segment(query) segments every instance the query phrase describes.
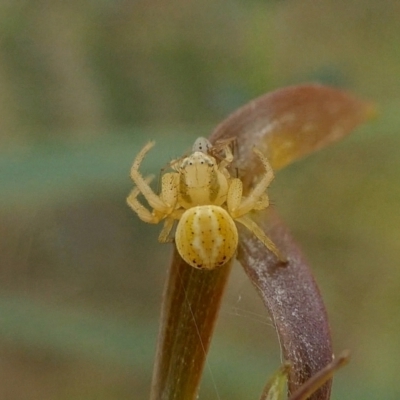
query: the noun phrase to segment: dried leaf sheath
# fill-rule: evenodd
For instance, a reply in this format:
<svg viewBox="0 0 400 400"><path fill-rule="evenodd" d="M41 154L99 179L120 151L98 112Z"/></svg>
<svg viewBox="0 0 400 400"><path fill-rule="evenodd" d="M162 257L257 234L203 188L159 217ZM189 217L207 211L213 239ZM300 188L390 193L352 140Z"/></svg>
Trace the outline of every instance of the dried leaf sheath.
<svg viewBox="0 0 400 400"><path fill-rule="evenodd" d="M251 281L255 286L272 318L282 346L283 358L291 363L289 386L289 392L293 392L312 376L332 361L332 353L331 340L327 317L324 305L315 281L309 268L287 229L277 217L271 213L262 212L257 215L256 222L267 231L269 235L284 253L289 254L289 263L285 266L276 266L273 257L257 239L244 229L240 229L241 238L238 257ZM328 382L309 398L315 400L329 398L331 382Z"/></svg>
<svg viewBox="0 0 400 400"><path fill-rule="evenodd" d="M260 172L261 168L252 151L252 147L256 146L266 155L274 170L278 170L295 161L305 156L347 136L352 130L365 121L375 116L376 112L373 104L363 101L344 91L320 85L313 84L288 87L274 91L251 101L233 113L216 127L210 138L212 142L217 140L235 137L237 141L236 163L246 176L251 177Z"/></svg>

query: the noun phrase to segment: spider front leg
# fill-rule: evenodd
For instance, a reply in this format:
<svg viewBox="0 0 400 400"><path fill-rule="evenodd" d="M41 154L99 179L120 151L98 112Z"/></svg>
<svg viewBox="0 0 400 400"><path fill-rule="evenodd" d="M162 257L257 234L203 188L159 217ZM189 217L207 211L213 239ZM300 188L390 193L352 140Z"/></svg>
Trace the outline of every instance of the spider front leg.
<svg viewBox="0 0 400 400"><path fill-rule="evenodd" d="M167 173L162 176L162 184L161 195L159 196L155 194L149 185L153 177L143 178L139 171L140 165L144 157L154 144L154 142L149 142L141 151L136 158L131 169L131 178L137 185L130 194L127 199L128 204L144 222L155 224L172 214L177 204L178 195L179 175L175 173ZM137 197L141 192L145 198L153 209L151 212L138 201ZM162 232L162 233L168 229L164 228Z"/></svg>
<svg viewBox="0 0 400 400"><path fill-rule="evenodd" d="M228 139L226 140L220 141L215 144L216 145L212 147L211 152L213 156L217 157L218 151L218 150L222 150L224 154L219 164L219 170L223 172L227 170L225 169L232 163L233 159L233 154L230 146L233 140L234 139Z"/></svg>
<svg viewBox="0 0 400 400"><path fill-rule="evenodd" d="M139 171L139 168L144 158L149 151L154 145L156 143L153 141L149 141L139 153L135 159L131 168L131 172L130 174L131 178L136 185L139 190L143 195L149 204L153 209L165 214L168 214L172 212L175 206L175 204L171 206L171 205L165 203L162 198L156 195Z"/></svg>
<svg viewBox="0 0 400 400"><path fill-rule="evenodd" d="M263 163L266 171L264 176L254 189L250 192L249 196L243 199L242 193L243 191L242 182L237 178L231 180L228 192L227 201L227 205L229 213L235 220L243 225L248 229L272 252L273 252L280 262L285 263L287 262L286 258L281 254L279 250L269 237L264 232L250 217L245 214L253 210L261 210L267 208L269 205L269 200L265 191L274 177L273 172L266 158L257 149L253 149Z"/></svg>
<svg viewBox="0 0 400 400"><path fill-rule="evenodd" d="M135 187L131 192L127 199L128 204L138 215L144 222L156 224L165 218L164 226L158 238L159 242L164 243L172 241L169 235L173 227L175 220L179 219L183 211L179 210L175 210L169 215L164 214L154 210L151 212L138 201L137 197L140 193L139 187ZM177 200L177 192L175 182L176 184L176 174L164 174L162 181L162 189L161 198L170 204L175 204ZM155 176L149 176L143 179L149 185Z"/></svg>
<svg viewBox="0 0 400 400"><path fill-rule="evenodd" d="M157 216L146 208L138 201L137 197L141 192L137 186L131 192L127 198L127 203L131 208L138 216L141 220L147 223L152 223L156 224L162 219L161 215ZM148 186L154 178L153 175L144 178L144 181Z"/></svg>
<svg viewBox="0 0 400 400"><path fill-rule="evenodd" d="M235 205L235 217L239 217L246 214L250 211L254 209L260 210L269 207L269 202L268 197L266 193L265 194L266 190L274 178L274 173L272 168L267 159L257 148L253 148L254 153L258 156L263 165L265 170L264 174L262 178L244 200L242 198L240 204ZM234 190L240 191L240 197L242 192L242 186L240 181L240 188L234 188Z"/></svg>

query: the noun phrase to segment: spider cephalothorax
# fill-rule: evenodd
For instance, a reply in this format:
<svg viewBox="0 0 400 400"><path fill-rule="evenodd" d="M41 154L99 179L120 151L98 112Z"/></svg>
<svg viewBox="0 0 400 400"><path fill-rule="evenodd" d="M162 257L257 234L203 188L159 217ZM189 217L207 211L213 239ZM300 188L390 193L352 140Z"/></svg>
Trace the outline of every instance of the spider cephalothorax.
<svg viewBox="0 0 400 400"><path fill-rule="evenodd" d="M159 242L168 242L175 221L178 221L175 234L175 242L179 253L186 262L196 268L212 269L225 263L234 256L238 242L238 232L234 221L241 223L252 232L282 261L283 258L274 244L247 214L251 211L265 209L270 205L266 191L274 176L273 171L267 160L258 149L253 150L263 164L265 174L245 198L242 194L242 183L240 179L231 177L227 168L233 159L229 141L214 147L206 138L198 138L194 143L191 154L187 157L172 161L170 165L174 172L165 173L162 177L161 192L158 196L149 185L152 177L143 178L139 171L141 163L148 151L154 146L154 142L147 143L134 160L131 170L131 177L136 186L127 198L128 204L144 222L156 224L165 219L164 226L159 237ZM150 211L136 199L140 192L154 210Z"/></svg>

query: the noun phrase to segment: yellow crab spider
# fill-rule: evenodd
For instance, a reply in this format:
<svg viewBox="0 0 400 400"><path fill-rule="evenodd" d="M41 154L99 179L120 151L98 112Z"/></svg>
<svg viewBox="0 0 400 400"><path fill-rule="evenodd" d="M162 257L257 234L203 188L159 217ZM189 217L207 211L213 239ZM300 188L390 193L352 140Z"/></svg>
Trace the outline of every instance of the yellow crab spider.
<svg viewBox="0 0 400 400"><path fill-rule="evenodd" d="M193 267L210 270L224 264L234 256L238 243L238 232L234 221L242 224L252 232L281 261L285 261L278 249L257 224L247 215L250 211L264 209L270 206L266 190L274 177L273 171L268 161L258 149L254 148L255 153L264 166L265 173L246 198L242 194L242 183L240 179L231 177L227 168L233 159L229 141L219 147L213 146L206 138L198 138L193 145L192 152L189 156L171 162L170 166L173 171L163 174L161 184L161 192L158 196L150 187L151 177L144 178L138 170L145 156L154 145L153 141L146 144L136 157L131 168L131 178L136 186L127 198L127 202L140 219L148 223L156 224L164 220L164 226L159 236L159 241L163 243L168 241L175 222L178 221L175 233L175 242L179 253L184 260ZM141 204L137 198L140 192L153 210L149 210ZM218 153L218 157L211 155Z"/></svg>

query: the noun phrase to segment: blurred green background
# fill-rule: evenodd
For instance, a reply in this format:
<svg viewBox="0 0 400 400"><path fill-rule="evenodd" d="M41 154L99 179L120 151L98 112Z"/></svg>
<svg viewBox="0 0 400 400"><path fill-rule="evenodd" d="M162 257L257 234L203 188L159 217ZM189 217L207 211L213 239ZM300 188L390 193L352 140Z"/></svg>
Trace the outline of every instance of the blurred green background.
<svg viewBox="0 0 400 400"><path fill-rule="evenodd" d="M314 270L329 312L336 353L347 347L352 350L352 363L336 376L332 399L400 399L400 289L400 184L400 112L400 4L399 0L195 1L188 0L158 1L74 0L67 2L17 0L0 3L0 398L15 400L80 399L148 399L163 285L172 246L157 244L158 227L141 223L124 203L130 188L129 169L134 156L150 137L158 142L144 166L145 172L158 171L171 159L181 155L198 135L205 135L232 110L263 93L292 83L315 82L342 87L379 104L380 118L342 142L279 172L270 192L274 204L298 240ZM234 269L222 309L200 393L202 399L257 399L267 378L281 363L276 334L257 294L238 265Z"/></svg>

